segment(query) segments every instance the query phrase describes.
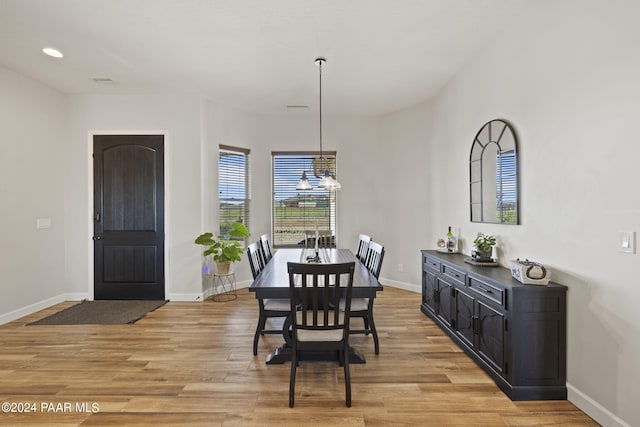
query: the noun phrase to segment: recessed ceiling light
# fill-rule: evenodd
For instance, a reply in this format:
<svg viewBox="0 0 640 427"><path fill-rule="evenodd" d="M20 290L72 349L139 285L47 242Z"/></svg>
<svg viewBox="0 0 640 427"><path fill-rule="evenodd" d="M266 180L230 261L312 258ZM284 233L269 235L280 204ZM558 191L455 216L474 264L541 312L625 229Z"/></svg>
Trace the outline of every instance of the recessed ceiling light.
<svg viewBox="0 0 640 427"><path fill-rule="evenodd" d="M48 55L55 58L62 58L63 56L63 54L61 52L54 48L48 47L42 49L43 52Z"/></svg>

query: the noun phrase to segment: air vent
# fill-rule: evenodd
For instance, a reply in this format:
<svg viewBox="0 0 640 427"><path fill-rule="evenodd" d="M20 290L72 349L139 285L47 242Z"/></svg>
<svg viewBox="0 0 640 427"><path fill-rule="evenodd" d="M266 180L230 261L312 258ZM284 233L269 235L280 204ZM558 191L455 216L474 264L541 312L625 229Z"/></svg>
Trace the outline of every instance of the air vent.
<svg viewBox="0 0 640 427"><path fill-rule="evenodd" d="M95 77L90 79L96 83L103 84L107 84L114 83L114 82L111 78L105 77Z"/></svg>

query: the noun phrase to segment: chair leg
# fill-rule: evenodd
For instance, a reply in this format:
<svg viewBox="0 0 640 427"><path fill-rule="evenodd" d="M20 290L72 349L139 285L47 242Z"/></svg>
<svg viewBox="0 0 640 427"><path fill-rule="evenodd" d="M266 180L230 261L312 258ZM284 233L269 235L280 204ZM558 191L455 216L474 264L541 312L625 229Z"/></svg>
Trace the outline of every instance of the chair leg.
<svg viewBox="0 0 640 427"><path fill-rule="evenodd" d="M373 315L373 299L370 299L368 304L367 317L370 331L373 336L374 342L375 354L378 355L379 353L379 342Z"/></svg>
<svg viewBox="0 0 640 427"><path fill-rule="evenodd" d="M297 357L297 351L294 349L292 353L291 367L290 376L289 401L289 407L292 408L294 407L295 383L296 375L296 370L298 362Z"/></svg>
<svg viewBox="0 0 640 427"><path fill-rule="evenodd" d="M369 320L369 321L371 333L373 337L374 342L375 354L378 355L379 353L379 343L378 336L373 318L373 316L371 312L370 311Z"/></svg>
<svg viewBox="0 0 640 427"><path fill-rule="evenodd" d="M351 407L351 383L350 379L349 358L349 350L347 346L344 351L344 367L345 383L346 405L347 407Z"/></svg>
<svg viewBox="0 0 640 427"><path fill-rule="evenodd" d="M253 352L254 356L257 355L257 350L259 338L262 333L264 329L266 320L264 316L260 312L258 323L255 334L254 339L253 348Z"/></svg>

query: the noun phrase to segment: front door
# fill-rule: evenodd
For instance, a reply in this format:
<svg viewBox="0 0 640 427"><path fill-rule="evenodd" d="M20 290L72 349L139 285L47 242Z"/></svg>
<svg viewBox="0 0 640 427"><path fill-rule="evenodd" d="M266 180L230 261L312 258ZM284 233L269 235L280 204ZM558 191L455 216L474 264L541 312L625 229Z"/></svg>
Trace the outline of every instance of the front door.
<svg viewBox="0 0 640 427"><path fill-rule="evenodd" d="M137 299L146 300L165 299L164 275L164 135L95 135L93 140L94 172L94 299Z"/></svg>

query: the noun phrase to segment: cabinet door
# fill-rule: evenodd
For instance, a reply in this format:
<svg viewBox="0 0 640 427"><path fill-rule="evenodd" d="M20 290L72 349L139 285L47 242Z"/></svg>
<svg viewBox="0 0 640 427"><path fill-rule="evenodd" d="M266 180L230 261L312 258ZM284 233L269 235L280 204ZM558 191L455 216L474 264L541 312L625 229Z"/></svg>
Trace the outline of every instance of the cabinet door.
<svg viewBox="0 0 640 427"><path fill-rule="evenodd" d="M436 311L436 274L433 270L425 269L423 272L423 286L422 293L423 305L430 310L435 313Z"/></svg>
<svg viewBox="0 0 640 427"><path fill-rule="evenodd" d="M476 346L479 354L499 372L503 372L504 368L505 336L505 319L504 315L494 309L486 303L480 300L476 300L477 328L477 341Z"/></svg>
<svg viewBox="0 0 640 427"><path fill-rule="evenodd" d="M462 290L456 287L454 302L454 319L453 326L456 333L465 343L471 347L474 347L474 298Z"/></svg>
<svg viewBox="0 0 640 427"><path fill-rule="evenodd" d="M437 296L436 300L437 306L436 313L439 319L443 321L448 326L450 326L452 317L453 286L440 277L436 277L437 291Z"/></svg>

